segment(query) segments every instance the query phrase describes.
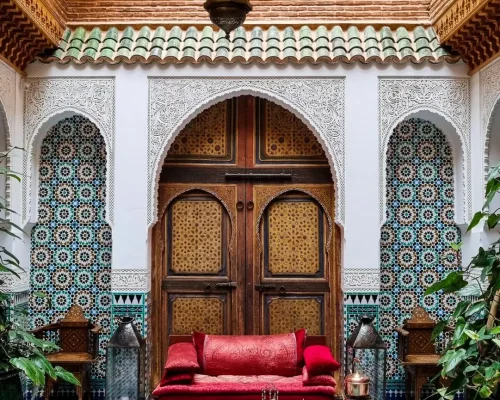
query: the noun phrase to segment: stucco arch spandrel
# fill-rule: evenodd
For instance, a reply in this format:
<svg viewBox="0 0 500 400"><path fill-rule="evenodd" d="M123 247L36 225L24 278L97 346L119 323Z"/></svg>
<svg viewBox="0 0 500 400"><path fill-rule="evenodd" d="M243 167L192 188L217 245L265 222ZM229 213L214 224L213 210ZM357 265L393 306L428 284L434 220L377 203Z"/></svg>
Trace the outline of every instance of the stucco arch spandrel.
<svg viewBox="0 0 500 400"><path fill-rule="evenodd" d="M279 104L299 117L311 130L322 144L330 164L336 187L336 222L342 226L344 221L344 190L345 185L344 172L345 132L344 121L345 83L343 78L310 78L304 79L290 78L149 78L148 177L148 225L152 226L157 220L158 213L157 194L159 177L163 161L169 148L176 136L193 117L214 104L229 98L242 95L252 95L265 98Z"/></svg>
<svg viewBox="0 0 500 400"><path fill-rule="evenodd" d="M492 123L496 112L500 111L500 59L498 59L484 70L480 72L480 96L481 100L480 105L482 142L484 155L483 157L485 174L485 181L487 176L489 168L489 144L491 133Z"/></svg>
<svg viewBox="0 0 500 400"><path fill-rule="evenodd" d="M459 137L463 159L463 166L462 170L463 178L463 215L466 220L470 220L472 216L471 156L470 99L469 78L379 78L379 186L380 224L384 224L386 211L386 165L387 149L390 137L398 124L408 117L421 111L428 111L439 115L451 124Z"/></svg>
<svg viewBox="0 0 500 400"><path fill-rule="evenodd" d="M114 158L115 82L114 78L27 78L26 83L27 89L25 94L24 115L24 137L23 172L24 178L22 185L23 200L21 216L24 226L30 221L32 213L31 206L31 199L36 195L33 191L32 183L35 176L33 168L34 156L43 138L51 127L64 118L74 115L80 115L88 119L96 125L104 139L107 153L106 170L106 219L110 226L113 227L114 181Z"/></svg>

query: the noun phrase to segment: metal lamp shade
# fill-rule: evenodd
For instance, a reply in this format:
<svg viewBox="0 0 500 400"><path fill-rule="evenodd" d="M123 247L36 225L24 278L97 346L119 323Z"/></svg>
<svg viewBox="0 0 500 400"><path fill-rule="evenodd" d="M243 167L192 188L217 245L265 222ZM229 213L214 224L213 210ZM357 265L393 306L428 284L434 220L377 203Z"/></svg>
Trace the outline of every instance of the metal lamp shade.
<svg viewBox="0 0 500 400"><path fill-rule="evenodd" d="M374 316L363 315L360 322L346 342L345 363L345 373L349 374L352 370L355 358L359 360L359 365L370 380L370 396L376 400L385 400L387 346L373 325Z"/></svg>
<svg viewBox="0 0 500 400"><path fill-rule="evenodd" d="M123 317L119 323L118 327L108 343L106 357L106 400L145 400L145 352L146 350L145 341L134 324L132 317Z"/></svg>
<svg viewBox="0 0 500 400"><path fill-rule="evenodd" d="M226 38L229 39L229 33L245 23L246 15L253 9L249 1L250 0L208 0L204 3L204 7L209 13L210 18L212 22L226 33Z"/></svg>

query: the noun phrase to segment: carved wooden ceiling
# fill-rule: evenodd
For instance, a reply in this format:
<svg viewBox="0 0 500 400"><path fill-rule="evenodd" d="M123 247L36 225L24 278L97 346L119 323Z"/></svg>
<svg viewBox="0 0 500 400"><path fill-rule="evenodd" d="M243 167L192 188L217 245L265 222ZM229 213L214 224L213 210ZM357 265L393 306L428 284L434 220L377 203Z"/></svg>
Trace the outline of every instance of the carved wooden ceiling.
<svg viewBox="0 0 500 400"><path fill-rule="evenodd" d="M437 18L434 25L442 44L448 45L460 54L462 59L469 65L471 75L496 58L500 55L500 0L456 0L450 3Z"/></svg>
<svg viewBox="0 0 500 400"><path fill-rule="evenodd" d="M378 29L386 25L394 30L399 27L414 28L419 25L424 27L434 25L441 43L458 52L473 72L495 58L500 52L500 0L387 0L381 3L370 0L290 0L286 2L279 0L251 0L254 8L247 19L246 28L257 26L265 29L275 24L281 31L287 26L299 27L307 24L312 30L324 24L329 30L338 24L345 28L353 25L362 28L372 24ZM73 30L81 26L88 30L97 27L104 29L116 28L121 30L130 25L137 29L148 25L152 28L162 26L168 29L177 25L185 31L191 25L198 29L210 24L208 17L202 5L204 0L4 0L0 0L0 57L21 71L40 54L52 54L61 42L66 26Z"/></svg>

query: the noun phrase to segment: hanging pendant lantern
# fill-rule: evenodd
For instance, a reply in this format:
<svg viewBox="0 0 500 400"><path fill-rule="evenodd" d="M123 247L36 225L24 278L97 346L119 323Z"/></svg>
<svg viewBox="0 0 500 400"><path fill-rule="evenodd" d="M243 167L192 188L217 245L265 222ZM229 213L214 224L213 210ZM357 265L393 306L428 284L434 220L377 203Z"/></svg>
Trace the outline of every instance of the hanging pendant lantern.
<svg viewBox="0 0 500 400"><path fill-rule="evenodd" d="M252 10L252 6L248 0L208 0L204 3L204 7L209 13L210 19L212 22L226 33L226 38L229 39L229 33L245 23L246 15Z"/></svg>

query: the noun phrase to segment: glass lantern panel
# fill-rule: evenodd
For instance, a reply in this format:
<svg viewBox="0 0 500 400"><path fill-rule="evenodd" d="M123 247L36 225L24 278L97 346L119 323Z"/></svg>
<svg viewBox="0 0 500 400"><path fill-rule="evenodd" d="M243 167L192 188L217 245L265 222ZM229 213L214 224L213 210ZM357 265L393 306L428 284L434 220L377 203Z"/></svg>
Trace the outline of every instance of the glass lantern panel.
<svg viewBox="0 0 500 400"><path fill-rule="evenodd" d="M368 376L370 380L370 394L373 400L385 400L385 389L386 351L385 349L354 349L348 346L347 348L346 361L346 375L352 372L354 358L357 358L360 363L356 365L355 369Z"/></svg>
<svg viewBox="0 0 500 400"><path fill-rule="evenodd" d="M142 352L137 348L108 348L108 353L106 383L106 400L142 400L139 392L140 384L139 379L140 374L139 367L139 359Z"/></svg>

